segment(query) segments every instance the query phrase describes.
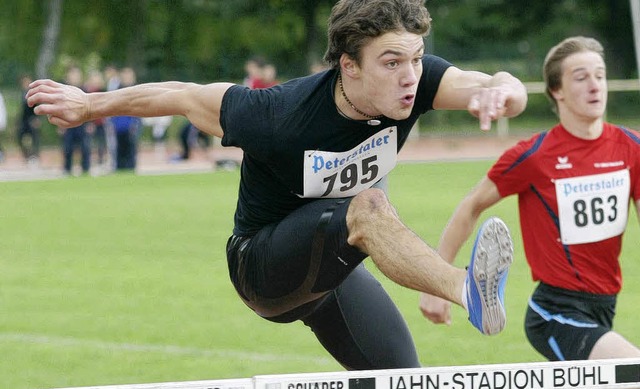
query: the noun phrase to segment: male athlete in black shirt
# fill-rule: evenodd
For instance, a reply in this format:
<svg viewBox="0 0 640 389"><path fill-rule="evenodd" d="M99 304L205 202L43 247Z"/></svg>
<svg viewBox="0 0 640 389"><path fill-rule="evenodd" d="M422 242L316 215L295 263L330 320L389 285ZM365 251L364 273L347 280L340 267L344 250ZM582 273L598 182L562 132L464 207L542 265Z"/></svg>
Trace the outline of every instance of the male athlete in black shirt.
<svg viewBox="0 0 640 389"><path fill-rule="evenodd" d="M499 219L490 219L480 229L468 271L450 265L402 223L379 184L397 163L397 155L418 117L431 109L466 110L479 119L481 130L489 130L493 119L515 116L524 110L528 96L522 82L502 71L492 75L459 69L442 59L425 53L424 37L428 34L431 20L423 0L341 0L334 6L329 22L329 44L325 59L331 69L260 91L224 82L205 85L177 82L141 84L111 92L86 94L79 89L47 80L34 81L27 95L29 103L53 124L65 128L104 116L127 115L140 117L174 115L184 115L197 129L222 138L222 145L242 147L244 153L234 229L227 246L230 277L241 298L260 316L279 323L301 320L311 328L325 348L347 369L407 368L420 366L409 330L391 299L361 263L369 256L384 275L400 285L447 299L467 309L472 324L485 334L496 334L505 326L503 287L512 257L512 244L507 228Z"/></svg>

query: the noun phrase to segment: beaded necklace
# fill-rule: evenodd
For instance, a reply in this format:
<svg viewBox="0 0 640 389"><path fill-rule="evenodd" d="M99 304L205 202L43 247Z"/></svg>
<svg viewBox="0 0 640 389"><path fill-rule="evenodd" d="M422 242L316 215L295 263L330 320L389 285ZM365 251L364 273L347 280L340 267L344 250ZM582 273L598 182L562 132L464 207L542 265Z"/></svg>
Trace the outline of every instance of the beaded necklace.
<svg viewBox="0 0 640 389"><path fill-rule="evenodd" d="M375 120L381 118L385 115L378 115L376 116L370 115L362 111L355 106L349 99L344 91L341 73L339 73L338 76L338 82L341 93L346 102L350 105L351 108L359 114L369 119Z"/></svg>

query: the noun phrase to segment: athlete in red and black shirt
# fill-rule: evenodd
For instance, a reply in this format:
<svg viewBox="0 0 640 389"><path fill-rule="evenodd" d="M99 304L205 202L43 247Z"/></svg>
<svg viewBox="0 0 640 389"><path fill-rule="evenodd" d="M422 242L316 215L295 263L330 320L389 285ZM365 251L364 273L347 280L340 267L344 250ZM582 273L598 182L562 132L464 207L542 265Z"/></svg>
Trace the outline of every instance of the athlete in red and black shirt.
<svg viewBox="0 0 640 389"><path fill-rule="evenodd" d="M452 259L469 236L481 213L504 197L517 194L524 249L533 279L538 285L530 300L526 317L526 334L533 347L550 360L591 359L622 357L640 357L640 350L611 329L617 299L622 283L619 256L631 202L635 203L636 213L640 212L640 132L603 122L607 96L606 70L601 45L593 38L575 37L564 40L550 51L544 65L547 93L556 106L560 124L512 147L502 155L475 189L461 202L442 236L439 251L445 259ZM432 296L422 295L421 308L426 316L436 322L448 322L448 304Z"/></svg>

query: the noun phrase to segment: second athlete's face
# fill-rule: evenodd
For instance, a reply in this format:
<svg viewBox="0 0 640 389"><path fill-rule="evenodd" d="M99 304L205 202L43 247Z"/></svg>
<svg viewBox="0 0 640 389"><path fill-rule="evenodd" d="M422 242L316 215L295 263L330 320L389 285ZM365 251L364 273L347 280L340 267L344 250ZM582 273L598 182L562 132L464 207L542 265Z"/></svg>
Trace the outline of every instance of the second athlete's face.
<svg viewBox="0 0 640 389"><path fill-rule="evenodd" d="M601 118L606 110L607 98L607 91L606 68L602 57L597 53L590 51L586 51L573 54L564 59L562 66L562 87L553 93L560 108L560 114L568 114L580 119L593 120Z"/></svg>
<svg viewBox="0 0 640 389"><path fill-rule="evenodd" d="M390 32L374 39L362 49L359 69L362 88L362 95L366 97L368 106L390 118L400 120L408 117L414 105L418 83L422 73L422 57L424 53L424 44L422 36L403 31L401 32Z"/></svg>

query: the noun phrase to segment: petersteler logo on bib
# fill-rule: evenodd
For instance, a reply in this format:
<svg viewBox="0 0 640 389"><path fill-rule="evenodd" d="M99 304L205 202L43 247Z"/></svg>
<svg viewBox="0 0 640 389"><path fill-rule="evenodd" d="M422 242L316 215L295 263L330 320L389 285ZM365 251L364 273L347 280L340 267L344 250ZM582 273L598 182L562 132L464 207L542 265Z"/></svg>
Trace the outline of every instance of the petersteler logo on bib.
<svg viewBox="0 0 640 389"><path fill-rule="evenodd" d="M344 152L330 152L318 150L305 150L304 167L304 193L302 197L309 198L330 198L351 197L370 187L387 174L397 165L397 128L393 126L379 132L352 149Z"/></svg>
<svg viewBox="0 0 640 389"><path fill-rule="evenodd" d="M594 175L574 177L555 180L555 185L558 205L561 239L563 244L576 244L600 241L622 234L627 224L630 187L630 177L628 169Z"/></svg>

